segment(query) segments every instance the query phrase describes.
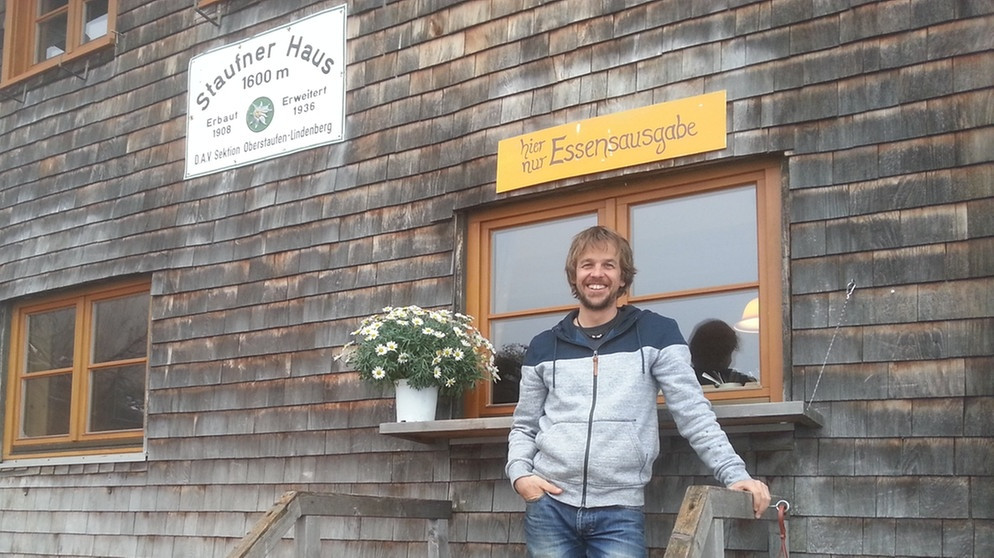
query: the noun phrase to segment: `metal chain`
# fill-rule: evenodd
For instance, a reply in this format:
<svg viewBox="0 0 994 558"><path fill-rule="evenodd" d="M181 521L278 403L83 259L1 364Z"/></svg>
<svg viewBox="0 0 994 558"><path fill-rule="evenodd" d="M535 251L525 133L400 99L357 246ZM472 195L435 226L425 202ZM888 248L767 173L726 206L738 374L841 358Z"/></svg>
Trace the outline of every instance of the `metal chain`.
<svg viewBox="0 0 994 558"><path fill-rule="evenodd" d="M847 306L856 287L855 280L851 280L847 285L846 296L841 311L839 320L834 330L823 361L821 365L817 379L813 390L807 405L806 410L810 409L811 404L814 402L816 393L829 358L831 350L839 331L845 320Z"/></svg>

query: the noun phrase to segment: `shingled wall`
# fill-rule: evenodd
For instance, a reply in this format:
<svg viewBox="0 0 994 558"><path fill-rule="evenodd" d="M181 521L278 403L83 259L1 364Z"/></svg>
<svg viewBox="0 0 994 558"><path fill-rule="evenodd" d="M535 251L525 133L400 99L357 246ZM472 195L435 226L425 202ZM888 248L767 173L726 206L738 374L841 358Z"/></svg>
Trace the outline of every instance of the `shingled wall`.
<svg viewBox="0 0 994 558"><path fill-rule="evenodd" d="M994 148L994 6L987 0L787 0L692 2L633 0L348 0L346 141L211 175L183 180L189 58L341 3L336 1L223 0L203 10L220 18L217 27L184 2L119 0L117 46L66 67L86 79L56 69L0 92L0 361L6 379L11 304L27 297L113 278L147 275L152 279L151 357L148 381L147 462L0 468L0 554L11 556L223 556L285 489L452 499L457 507L450 533L454 557L522 556L521 504L502 477L503 444L428 445L377 435L377 425L392 418L391 395L363 384L332 357L361 318L387 305L460 306L457 211L574 185L573 179L499 196L494 191L497 141L526 131L722 89L728 90L728 149L604 174L594 180L764 156L780 157L785 169L788 346L787 399L806 400L827 419L823 429L734 437L750 468L791 504L791 556L994 556ZM423 523L349 518L321 523L328 556L421 556ZM652 556L660 556L685 486L710 480L682 441L666 438L647 505ZM768 556L766 526L731 525L728 556Z"/></svg>

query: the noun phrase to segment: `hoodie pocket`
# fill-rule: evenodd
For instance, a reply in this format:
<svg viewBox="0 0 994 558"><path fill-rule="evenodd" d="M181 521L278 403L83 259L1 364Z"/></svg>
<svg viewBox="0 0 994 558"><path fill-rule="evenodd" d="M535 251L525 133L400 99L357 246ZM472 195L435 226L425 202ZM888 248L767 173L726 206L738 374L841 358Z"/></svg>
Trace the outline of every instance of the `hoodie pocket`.
<svg viewBox="0 0 994 558"><path fill-rule="evenodd" d="M582 482L582 470L586 444L587 424L582 422L564 422L553 424L550 428L539 433L536 439L536 444L539 450L534 461L535 472L544 478L554 479L576 484Z"/></svg>
<svg viewBox="0 0 994 558"><path fill-rule="evenodd" d="M592 432L591 451L588 470L588 482L589 486L610 487L620 487L643 485L648 482L650 474L647 455L638 438L634 421L628 420L618 421L598 421L594 423Z"/></svg>
<svg viewBox="0 0 994 558"><path fill-rule="evenodd" d="M645 484L648 480L647 456L638 439L633 420L595 421L591 432L590 453L588 461L587 481L590 486L621 487ZM537 438L539 450L535 460L535 469L537 473L551 479L559 479L573 483L583 482L583 468L587 443L587 423L557 423Z"/></svg>

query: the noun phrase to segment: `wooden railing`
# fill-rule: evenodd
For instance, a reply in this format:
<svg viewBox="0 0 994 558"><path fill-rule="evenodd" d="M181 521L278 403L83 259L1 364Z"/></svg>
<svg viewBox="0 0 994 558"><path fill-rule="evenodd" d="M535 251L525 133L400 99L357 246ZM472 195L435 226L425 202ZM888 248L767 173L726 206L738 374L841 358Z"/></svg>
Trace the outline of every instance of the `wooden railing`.
<svg viewBox="0 0 994 558"><path fill-rule="evenodd" d="M432 500L289 491L283 494L270 510L260 519L232 552L228 554L228 558L264 558L275 547L291 527L295 526L294 538L297 558L317 557L321 555L319 530L316 521L318 516L332 516L425 519L429 521L426 557L431 558L449 558L448 537L448 522L452 514L452 503L447 500Z"/></svg>
<svg viewBox="0 0 994 558"><path fill-rule="evenodd" d="M725 549L723 519L755 519L751 494L719 487L695 485L688 487L665 552L664 558L723 558ZM782 544L786 542L786 521L781 523L777 507L770 507L763 515L761 519L770 526L769 549L771 558L776 558L781 555Z"/></svg>
<svg viewBox="0 0 994 558"><path fill-rule="evenodd" d="M431 558L449 558L448 537L448 522L452 514L451 501L289 491L285 493L229 554L227 558L265 558L294 525L296 556L300 558L320 557L320 538L316 519L321 516L334 516L423 519L429 521L426 557ZM754 519L751 494L713 486L694 486L688 488L666 549L665 558L720 558L724 556L724 532L723 519ZM771 558L780 556L781 544L786 541L786 523L781 521L776 508L770 507L760 519L770 525L769 546Z"/></svg>

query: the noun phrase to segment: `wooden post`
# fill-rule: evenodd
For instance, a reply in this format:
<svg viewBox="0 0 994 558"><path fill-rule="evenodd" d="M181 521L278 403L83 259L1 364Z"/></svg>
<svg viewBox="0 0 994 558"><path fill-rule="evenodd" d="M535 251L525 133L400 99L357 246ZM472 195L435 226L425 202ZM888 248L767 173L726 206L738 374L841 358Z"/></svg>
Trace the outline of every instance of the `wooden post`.
<svg viewBox="0 0 994 558"><path fill-rule="evenodd" d="M320 558L320 535L316 517L312 515L302 515L297 520L295 524L295 536L296 552L297 558Z"/></svg>
<svg viewBox="0 0 994 558"><path fill-rule="evenodd" d="M707 538L701 553L701 558L723 558L725 546L724 539L724 529L723 520L718 518L712 519Z"/></svg>
<svg viewBox="0 0 994 558"><path fill-rule="evenodd" d="M448 540L448 519L434 519L429 521L428 539L427 543L428 547L428 558L450 558Z"/></svg>

